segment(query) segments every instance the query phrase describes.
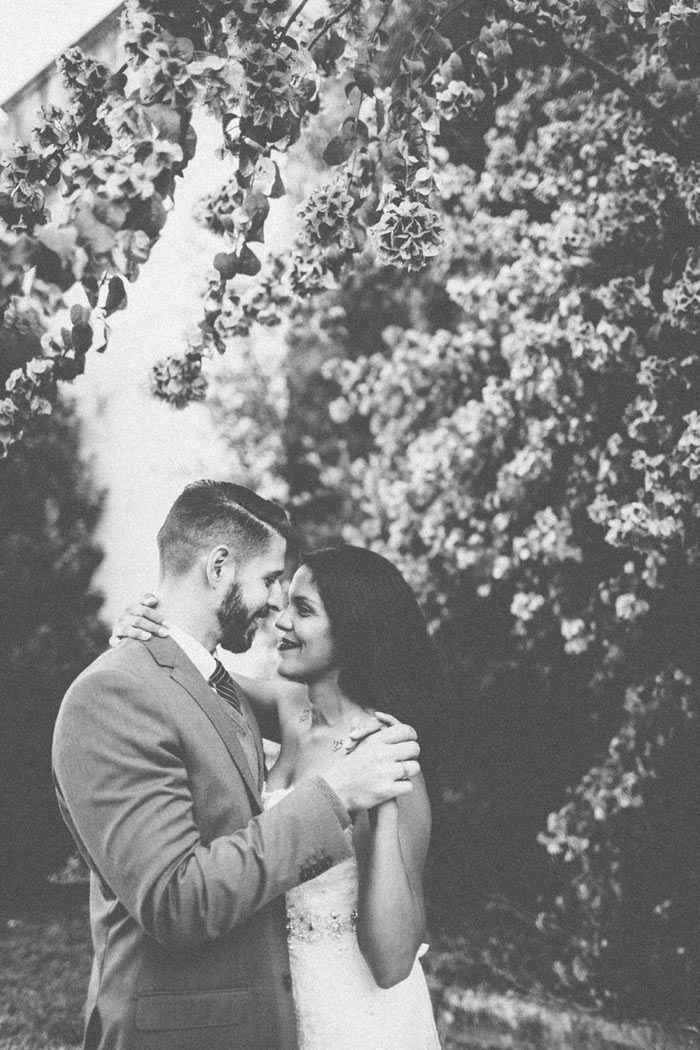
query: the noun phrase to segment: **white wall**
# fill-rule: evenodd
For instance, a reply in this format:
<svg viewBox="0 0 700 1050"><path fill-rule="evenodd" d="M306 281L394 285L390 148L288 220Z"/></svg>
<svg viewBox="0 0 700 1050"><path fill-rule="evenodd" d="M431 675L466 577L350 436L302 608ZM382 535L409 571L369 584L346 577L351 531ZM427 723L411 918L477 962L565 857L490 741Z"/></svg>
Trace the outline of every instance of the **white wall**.
<svg viewBox="0 0 700 1050"><path fill-rule="evenodd" d="M223 163L213 156L217 130L210 121L198 119L199 148L178 187L174 209L151 256L130 291L127 309L112 316L112 335L105 355L88 354L86 374L75 383L76 406L83 421L85 455L91 461L97 482L108 491L97 539L105 550L105 559L94 580L107 597L103 613L109 622L128 600L157 585L156 533L172 501L188 481L201 477L228 478L227 458L212 425L206 402L178 410L154 400L147 388L151 363L184 346L186 330L200 320L202 282L220 242L191 219L192 204L208 189L218 186L226 172ZM289 238L289 205L285 198L275 204L268 243L278 246ZM278 329L261 329L255 338L278 341L283 337ZM204 364L210 372L216 370L218 359Z"/></svg>

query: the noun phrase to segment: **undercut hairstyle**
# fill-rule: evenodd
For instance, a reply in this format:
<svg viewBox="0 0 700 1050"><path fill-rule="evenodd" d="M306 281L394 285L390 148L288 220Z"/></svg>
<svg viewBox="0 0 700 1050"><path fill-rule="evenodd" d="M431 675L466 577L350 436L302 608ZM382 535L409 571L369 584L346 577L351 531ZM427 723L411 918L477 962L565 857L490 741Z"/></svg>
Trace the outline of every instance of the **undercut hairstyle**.
<svg viewBox="0 0 700 1050"><path fill-rule="evenodd" d="M275 533L287 540L290 532L290 523L286 511L278 505L261 497L248 488L230 482L206 480L200 480L188 485L175 501L157 535L161 572L163 576L178 577L189 571L202 551L210 549L222 543L230 547L235 556L243 559L253 557L263 550Z"/></svg>
<svg viewBox="0 0 700 1050"><path fill-rule="evenodd" d="M328 617L339 664L339 685L348 697L363 706L389 713L419 729L434 712L432 700L441 692L439 660L416 597L398 569L381 555L363 548L348 545L314 551L305 556L302 562L310 571Z"/></svg>

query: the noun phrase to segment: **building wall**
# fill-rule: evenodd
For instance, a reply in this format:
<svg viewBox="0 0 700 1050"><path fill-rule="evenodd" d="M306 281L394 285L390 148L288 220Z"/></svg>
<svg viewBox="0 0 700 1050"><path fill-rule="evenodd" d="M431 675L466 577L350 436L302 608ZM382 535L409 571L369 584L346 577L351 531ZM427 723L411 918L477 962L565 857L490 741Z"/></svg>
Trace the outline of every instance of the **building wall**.
<svg viewBox="0 0 700 1050"><path fill-rule="evenodd" d="M65 93L54 62L52 62L1 104L6 119L0 124L0 144L7 146L16 141L26 141L37 120L41 106L60 105L65 102ZM86 54L102 62L115 71L124 62L124 51L120 20L123 3L119 3L114 10L75 42Z"/></svg>
<svg viewBox="0 0 700 1050"><path fill-rule="evenodd" d="M222 242L193 220L194 207L204 194L213 192L231 172L215 153L220 144L220 122L197 112L194 123L198 138L197 154L177 183L174 204L164 229L138 279L128 289L128 306L110 318L111 337L105 355L87 354L85 373L65 388L65 396L73 401L82 423L82 453L106 497L96 537L106 554L94 581L105 595L104 617L110 624L126 603L159 584L155 535L174 498L187 483L199 477L236 479L228 450L217 432L207 403L193 404L179 411L153 399L149 389L149 373L154 362L185 349L187 335L200 323L205 276ZM42 104L60 102L60 82L52 63L2 105L9 118L4 140L26 139ZM117 9L76 43L87 53L117 69L123 62ZM292 202L285 198L274 202L267 225L268 251L288 247L291 236ZM261 631L258 645L248 654L237 658L236 666L244 673L257 673L268 659L266 640ZM277 329L261 328L252 339L273 357L284 353L284 334ZM225 359L208 361L206 371L212 378L227 366Z"/></svg>

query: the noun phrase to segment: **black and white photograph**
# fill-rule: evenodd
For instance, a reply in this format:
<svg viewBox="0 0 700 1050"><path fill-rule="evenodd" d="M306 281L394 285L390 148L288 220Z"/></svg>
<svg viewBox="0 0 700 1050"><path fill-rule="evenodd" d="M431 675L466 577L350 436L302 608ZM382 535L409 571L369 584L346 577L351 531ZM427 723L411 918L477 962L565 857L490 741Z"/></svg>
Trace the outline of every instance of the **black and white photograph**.
<svg viewBox="0 0 700 1050"><path fill-rule="evenodd" d="M700 1050L700 0L1 0L0 92L0 1050Z"/></svg>

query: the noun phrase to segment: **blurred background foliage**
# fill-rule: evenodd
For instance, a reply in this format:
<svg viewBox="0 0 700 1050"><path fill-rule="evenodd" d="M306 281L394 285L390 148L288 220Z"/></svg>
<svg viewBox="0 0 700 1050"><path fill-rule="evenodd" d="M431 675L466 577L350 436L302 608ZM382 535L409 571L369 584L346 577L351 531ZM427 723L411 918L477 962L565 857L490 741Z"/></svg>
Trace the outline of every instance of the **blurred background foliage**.
<svg viewBox="0 0 700 1050"><path fill-rule="evenodd" d="M437 176L447 247L426 273L406 275L363 258L326 294L292 310L286 363L289 397L277 467L288 488L303 543L312 546L344 539L371 545L400 565L420 596L443 652L450 687L430 714L416 712L441 789L429 890L439 915L475 917L505 905L520 918L531 959L538 955L537 980L588 1002L608 1002L636 1012L697 1017L700 883L698 676L700 594L698 564L699 388L698 161L632 106L622 90L571 55L556 63L554 49L508 36L502 26L504 91L497 106L482 105L444 128ZM668 106L687 142L699 124L698 73L682 44L678 19L694 34L698 17L689 5L654 5L654 13L668 29L653 41L630 28L623 5L607 5L604 18L588 3L581 52L623 60L630 82L656 106Z"/></svg>
<svg viewBox="0 0 700 1050"><path fill-rule="evenodd" d="M70 848L70 838L57 813L50 766L51 738L61 696L78 673L103 649L108 635L98 619L101 597L91 589L91 578L102 557L92 537L102 503L81 460L78 425L71 408L63 404L53 415L34 419L24 441L11 458L0 461L0 786L0 896L6 906L13 901L43 896L44 880L62 864ZM40 332L29 329L21 333L0 327L0 383Z"/></svg>

